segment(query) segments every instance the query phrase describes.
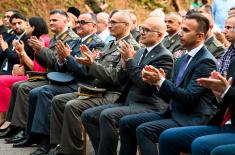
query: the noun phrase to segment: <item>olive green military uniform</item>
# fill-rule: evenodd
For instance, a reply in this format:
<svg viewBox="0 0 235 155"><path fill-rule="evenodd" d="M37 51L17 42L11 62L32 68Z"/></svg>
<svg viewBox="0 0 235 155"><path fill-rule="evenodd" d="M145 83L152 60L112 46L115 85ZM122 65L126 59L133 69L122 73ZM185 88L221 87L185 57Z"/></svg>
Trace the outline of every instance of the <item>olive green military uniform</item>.
<svg viewBox="0 0 235 155"><path fill-rule="evenodd" d="M180 41L178 33L177 33L175 34L171 37L167 36L163 39L163 45L173 54L173 58L176 59L180 58L184 53L184 49L183 51L180 45Z"/></svg>
<svg viewBox="0 0 235 155"><path fill-rule="evenodd" d="M82 129L82 124L80 116L84 110L93 107L110 103L114 103L119 97L124 87L125 86L120 84L119 79L122 79L128 76L121 70L122 64L120 53L117 48L118 47L118 43L114 41L110 41L103 49L101 57L91 65L90 65L88 73L91 76L95 78L94 82L94 86L101 88L106 88L107 90L102 97L93 97L86 99L82 99L75 93L64 94L53 97L52 106L51 121L50 142L53 144L61 144L59 152L67 154L82 154L84 149L83 144L81 133ZM139 46L131 35L123 38L123 39L132 44L135 48L135 50L139 50ZM128 80L126 78L126 83Z"/></svg>
<svg viewBox="0 0 235 155"><path fill-rule="evenodd" d="M207 48L212 54L216 59L218 59L222 56L225 51L225 49L221 43L213 36L212 36L205 41L205 45Z"/></svg>

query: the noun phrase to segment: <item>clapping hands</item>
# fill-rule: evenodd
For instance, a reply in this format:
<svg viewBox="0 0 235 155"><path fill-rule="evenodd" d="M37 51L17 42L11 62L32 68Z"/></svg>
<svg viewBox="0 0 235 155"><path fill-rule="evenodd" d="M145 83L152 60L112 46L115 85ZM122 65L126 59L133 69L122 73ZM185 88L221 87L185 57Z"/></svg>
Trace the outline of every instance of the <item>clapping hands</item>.
<svg viewBox="0 0 235 155"><path fill-rule="evenodd" d="M166 75L163 69L162 68L158 69L150 65L148 65L144 67L142 71L142 75L141 73L143 81L151 85L153 85L158 86L158 82L162 79L161 78L166 76Z"/></svg>

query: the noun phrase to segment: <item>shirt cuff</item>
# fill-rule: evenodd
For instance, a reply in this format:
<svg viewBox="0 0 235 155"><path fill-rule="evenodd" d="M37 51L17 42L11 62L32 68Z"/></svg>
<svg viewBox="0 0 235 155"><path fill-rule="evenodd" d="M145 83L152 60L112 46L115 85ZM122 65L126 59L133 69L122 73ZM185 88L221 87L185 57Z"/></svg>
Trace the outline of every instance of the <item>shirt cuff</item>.
<svg viewBox="0 0 235 155"><path fill-rule="evenodd" d="M226 94L231 86L230 84L228 87L221 96L221 99L223 99Z"/></svg>
<svg viewBox="0 0 235 155"><path fill-rule="evenodd" d="M165 77L161 77L161 78L157 83L157 87L156 85L157 89L157 90L161 90L160 89L162 85L165 80Z"/></svg>

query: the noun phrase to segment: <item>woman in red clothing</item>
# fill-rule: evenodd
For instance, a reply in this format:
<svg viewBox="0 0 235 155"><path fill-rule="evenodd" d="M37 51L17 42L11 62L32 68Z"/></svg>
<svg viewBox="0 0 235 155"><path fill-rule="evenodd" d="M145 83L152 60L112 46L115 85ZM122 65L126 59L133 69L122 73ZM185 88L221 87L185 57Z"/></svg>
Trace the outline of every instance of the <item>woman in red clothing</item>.
<svg viewBox="0 0 235 155"><path fill-rule="evenodd" d="M16 42L15 43L15 49L20 59L20 64L16 64L13 68L12 75L1 75L0 78L0 124L2 124L0 128L1 129L3 129L10 125L10 122L7 122L3 123L5 120L6 112L7 112L10 100L11 92L11 86L16 82L24 80L27 80L27 76L25 74L25 70L38 71L44 72L45 68L41 67L37 62L35 58L35 51L34 54L34 60L31 59L27 54L24 49L24 43L20 41ZM39 38L44 41L45 46L48 47L49 45L49 41L50 41L47 35L48 33L48 28L46 23L43 18L37 16L29 18L28 27L27 25L26 32L27 36L31 37L31 36Z"/></svg>

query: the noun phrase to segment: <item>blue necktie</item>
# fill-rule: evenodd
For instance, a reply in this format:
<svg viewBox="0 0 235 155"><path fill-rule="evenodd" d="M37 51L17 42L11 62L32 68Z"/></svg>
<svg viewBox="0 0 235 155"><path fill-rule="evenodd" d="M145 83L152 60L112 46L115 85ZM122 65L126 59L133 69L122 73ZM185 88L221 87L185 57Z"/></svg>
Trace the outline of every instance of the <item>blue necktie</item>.
<svg viewBox="0 0 235 155"><path fill-rule="evenodd" d="M183 59L182 63L181 63L179 71L177 76L175 80L175 82L176 86L178 86L182 78L187 66L189 59L190 61L191 56L187 54L186 54L184 58ZM172 108L173 100L171 99L169 103L169 109L172 110Z"/></svg>
<svg viewBox="0 0 235 155"><path fill-rule="evenodd" d="M182 63L181 63L179 71L175 81L175 84L178 86L186 69L189 59L190 61L191 56L187 54L186 54L184 58L183 59Z"/></svg>

